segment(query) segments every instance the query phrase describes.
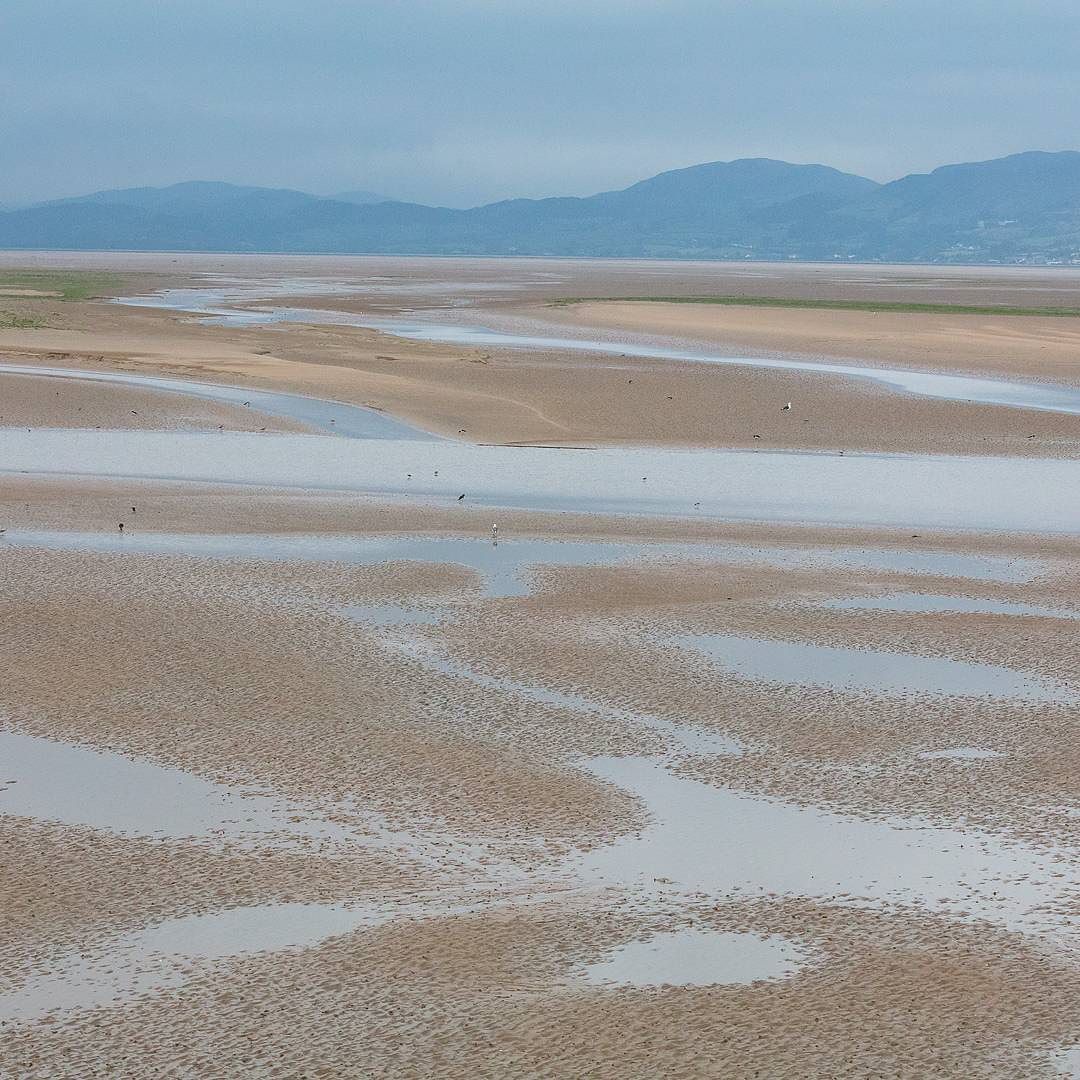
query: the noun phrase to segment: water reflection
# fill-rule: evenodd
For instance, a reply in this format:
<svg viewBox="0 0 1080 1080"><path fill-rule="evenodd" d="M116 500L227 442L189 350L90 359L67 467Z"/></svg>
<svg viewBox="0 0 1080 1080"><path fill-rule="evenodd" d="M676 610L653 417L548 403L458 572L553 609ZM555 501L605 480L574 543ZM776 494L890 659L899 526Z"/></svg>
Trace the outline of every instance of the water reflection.
<svg viewBox="0 0 1080 1080"><path fill-rule="evenodd" d="M1077 701L1079 696L1064 685L1031 677L1002 666L911 654L715 634L684 636L682 643L701 652L736 676L764 681L888 695L949 695L982 696L1044 703Z"/></svg>
<svg viewBox="0 0 1080 1080"><path fill-rule="evenodd" d="M274 434L0 428L0 460L7 472L155 479L355 492L380 497L406 497L449 507L502 506L541 510L850 526L920 527L1050 533L1080 533L1080 500L1063 497L1075 487L1075 462L1043 459L677 450L634 448L585 450L469 445L463 443L388 439L340 439Z"/></svg>
<svg viewBox="0 0 1080 1080"><path fill-rule="evenodd" d="M790 977L808 961L807 953L796 944L779 935L762 936L752 933L729 932L701 929L683 929L656 934L646 939L628 943L615 949L604 959L588 966L582 977L588 983L612 986L692 986L744 984Z"/></svg>

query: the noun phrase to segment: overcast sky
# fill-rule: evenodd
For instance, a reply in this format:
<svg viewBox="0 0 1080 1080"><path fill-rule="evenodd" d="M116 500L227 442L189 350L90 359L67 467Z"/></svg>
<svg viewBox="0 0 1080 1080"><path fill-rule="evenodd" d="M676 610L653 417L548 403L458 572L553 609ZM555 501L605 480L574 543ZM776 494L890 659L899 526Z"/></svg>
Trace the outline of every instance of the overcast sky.
<svg viewBox="0 0 1080 1080"><path fill-rule="evenodd" d="M585 194L618 187L669 168L748 155L821 162L884 180L954 161L989 158L1025 149L1080 149L1080 0L211 0L0 0L0 202L29 201L105 188L208 179L313 190L371 189L400 198L460 206L516 195Z"/></svg>

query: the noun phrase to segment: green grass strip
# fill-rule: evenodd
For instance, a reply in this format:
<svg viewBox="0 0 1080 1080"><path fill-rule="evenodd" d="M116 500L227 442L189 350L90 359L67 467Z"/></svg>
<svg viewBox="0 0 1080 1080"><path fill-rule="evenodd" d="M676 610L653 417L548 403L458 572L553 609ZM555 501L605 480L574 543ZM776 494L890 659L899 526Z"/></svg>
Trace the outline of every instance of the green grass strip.
<svg viewBox="0 0 1080 1080"><path fill-rule="evenodd" d="M0 329L39 329L45 326L44 321L36 317L19 315L11 312L0 312Z"/></svg>
<svg viewBox="0 0 1080 1080"><path fill-rule="evenodd" d="M1015 307L1003 305L972 305L862 300L842 300L756 296L689 296L675 297L653 296L632 296L628 297L588 297L559 299L552 302L552 306L563 306L591 302L640 302L682 304L711 304L716 305L880 312L1010 316L1080 317L1080 308L1047 306L1043 307Z"/></svg>
<svg viewBox="0 0 1080 1080"><path fill-rule="evenodd" d="M58 295L41 297L27 297L28 300L37 299L73 301L81 301L104 296L116 295L121 289L123 279L116 275L89 271L49 270L15 270L0 272L0 295L7 289L28 289Z"/></svg>

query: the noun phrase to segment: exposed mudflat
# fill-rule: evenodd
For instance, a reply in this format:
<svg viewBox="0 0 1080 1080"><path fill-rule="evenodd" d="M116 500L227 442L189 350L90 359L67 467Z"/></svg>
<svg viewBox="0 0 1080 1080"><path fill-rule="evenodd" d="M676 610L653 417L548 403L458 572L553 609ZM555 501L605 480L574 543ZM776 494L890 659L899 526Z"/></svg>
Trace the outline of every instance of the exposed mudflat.
<svg viewBox="0 0 1080 1080"><path fill-rule="evenodd" d="M0 331L0 361L143 373L303 394L373 407L441 435L483 442L721 447L1025 456L1076 456L1080 444L1074 416L990 403L986 395L951 392L951 400L897 392L874 374L884 367L947 378L991 379L1075 394L1080 320L643 304L550 306L554 299L601 296L751 295L1023 306L1076 304L1074 272L844 267L795 267L587 260L299 258L12 253L2 263L124 268L127 293L140 307L101 302L66 304L30 297L4 301L13 310L42 321L42 328ZM528 349L503 340L406 339L393 332L413 326L483 328L547 341ZM747 365L676 361L649 350L746 359ZM868 370L865 378L829 371L829 364ZM584 351L572 341L597 340L603 352Z"/></svg>
<svg viewBox="0 0 1080 1080"><path fill-rule="evenodd" d="M147 290L206 288L222 326L161 309L19 297L4 302L60 311L52 328L0 333L0 359L124 379L0 373L0 1074L23 1077L271 1076L858 1077L1053 1078L1075 1059L1080 976L1079 524L1073 516L1075 416L910 397L895 387L839 382L828 434L784 442L777 403L803 374L763 369L600 369L588 355L465 353L342 324L334 314L435 320L452 303L469 318L532 319L550 297L751 286L747 268L481 260L296 260L130 256L128 282L144 272ZM844 268L776 268L751 287L893 297L897 291L1061 302L1071 276ZM951 373L1069 384L1067 371L977 364L960 348ZM768 404L760 454L735 454L729 419ZM641 379L692 393L692 405L622 407ZM323 313L308 323L238 324L237 313L279 303ZM548 439L635 446L576 452L481 444ZM774 470L772 491L757 490L741 460ZM778 514L784 461L802 477ZM841 416L858 399L896 420ZM843 430L860 455L819 452ZM706 439L703 413L726 401ZM715 332L689 319L686 341Z"/></svg>

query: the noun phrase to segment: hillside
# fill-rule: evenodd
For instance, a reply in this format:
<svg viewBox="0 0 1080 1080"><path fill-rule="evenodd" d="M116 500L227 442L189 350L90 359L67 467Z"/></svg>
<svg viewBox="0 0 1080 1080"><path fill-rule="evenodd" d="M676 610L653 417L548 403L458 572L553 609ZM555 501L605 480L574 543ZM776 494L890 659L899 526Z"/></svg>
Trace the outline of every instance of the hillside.
<svg viewBox="0 0 1080 1080"><path fill-rule="evenodd" d="M765 158L718 162L665 172L624 189L581 198L516 199L460 210L386 200L363 190L326 198L297 191L203 182L99 192L0 213L0 248L183 250L355 253L508 254L739 259L835 259L949 262L1080 261L1080 152L1031 152L991 161L953 165L883 184L821 165L797 165Z"/></svg>
<svg viewBox="0 0 1080 1080"><path fill-rule="evenodd" d="M862 200L841 208L832 218L838 243L846 255L878 257L881 251L889 258L939 261L1010 260L1030 254L1052 259L1080 258L1080 152L1029 152L991 161L944 166L928 174L911 175L882 186Z"/></svg>

